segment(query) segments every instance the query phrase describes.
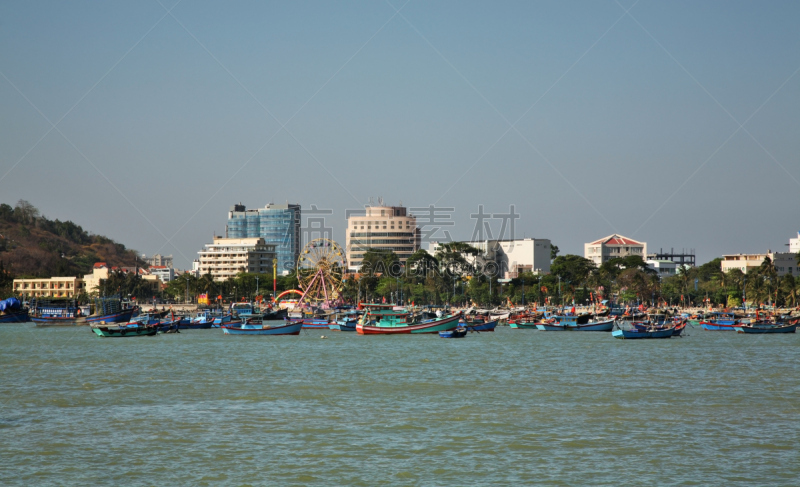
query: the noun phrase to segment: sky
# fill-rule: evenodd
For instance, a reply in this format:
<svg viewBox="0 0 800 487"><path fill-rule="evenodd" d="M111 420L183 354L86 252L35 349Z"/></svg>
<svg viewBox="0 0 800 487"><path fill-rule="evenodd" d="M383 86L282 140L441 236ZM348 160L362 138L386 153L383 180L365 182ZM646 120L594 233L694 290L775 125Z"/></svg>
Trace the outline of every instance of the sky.
<svg viewBox="0 0 800 487"><path fill-rule="evenodd" d="M387 204L437 209L438 223L425 229L432 240L472 238L480 206L496 238L505 213L518 213L513 237L548 238L565 253L583 254L583 243L616 233L647 242L650 252L660 248L695 249L699 264L724 254L783 250L800 227L800 3L791 1L432 1L291 2L162 0L150 2L2 2L0 16L0 202L31 201L47 218L70 220L146 254L173 254L177 268L187 268L214 234L223 235L229 206L240 202L251 208L287 201L324 210L335 239L344 246L346 214L382 197Z"/></svg>

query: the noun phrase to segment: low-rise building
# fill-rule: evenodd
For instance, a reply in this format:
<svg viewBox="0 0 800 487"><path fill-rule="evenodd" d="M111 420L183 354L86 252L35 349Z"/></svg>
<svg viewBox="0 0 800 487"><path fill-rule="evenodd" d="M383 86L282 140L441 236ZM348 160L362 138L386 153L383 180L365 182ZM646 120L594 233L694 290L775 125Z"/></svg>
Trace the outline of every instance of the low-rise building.
<svg viewBox="0 0 800 487"><path fill-rule="evenodd" d="M611 259L632 256L639 256L644 260L647 255L647 246L646 242L641 242L616 234L614 234L599 240L585 244L585 258L591 260L598 266L599 266Z"/></svg>
<svg viewBox="0 0 800 487"><path fill-rule="evenodd" d="M92 273L83 276L84 287L87 293L100 295L107 294L113 294L113 290L104 290L101 285L103 280L107 280L111 272L134 273L138 274L154 291L160 287L161 283L158 277L150 273L148 270L141 267L123 267L109 266L104 262L98 262L93 265Z"/></svg>
<svg viewBox="0 0 800 487"><path fill-rule="evenodd" d="M660 277L668 277L677 274L677 271L680 266L679 264L670 260L656 259L650 259L646 261L648 267L649 267L657 272ZM682 264L688 267L690 264Z"/></svg>
<svg viewBox="0 0 800 487"><path fill-rule="evenodd" d="M498 277L515 278L522 272L531 272L535 274L549 274L551 259L551 243L550 239L528 238L512 240L488 240L463 242L482 252L482 256L476 257L464 254L464 258L467 262L474 265L480 261L485 267L484 271L489 271ZM445 243L434 241L429 244L428 252L433 256ZM492 269L487 268L489 261L496 266Z"/></svg>
<svg viewBox="0 0 800 487"><path fill-rule="evenodd" d="M148 269L148 271L159 279L164 283L168 283L175 278L175 270L171 267L155 265L151 265Z"/></svg>
<svg viewBox="0 0 800 487"><path fill-rule="evenodd" d="M146 255L142 255L142 259L146 262L148 266L152 267L157 266L163 266L171 268L173 267L173 255L165 256L160 255L162 254L156 254L148 258Z"/></svg>
<svg viewBox="0 0 800 487"><path fill-rule="evenodd" d="M800 274L800 268L797 263L797 254L789 252L773 252L769 249L767 253L759 254L735 254L722 256L721 268L723 272L728 272L736 268L746 274L750 271L759 268L767 257L770 258L779 276L787 274L797 275Z"/></svg>
<svg viewBox="0 0 800 487"><path fill-rule="evenodd" d="M253 273L263 273L272 272L273 261L276 257L275 246L266 244L264 238L226 238L214 236L212 244L206 244L204 250L199 251L199 264L198 268L200 275L211 274L215 281L223 281L233 277L242 272Z"/></svg>
<svg viewBox="0 0 800 487"><path fill-rule="evenodd" d="M14 292L25 299L46 297L51 298L73 298L85 290L85 282L77 277L52 277L50 278L16 279L12 283Z"/></svg>

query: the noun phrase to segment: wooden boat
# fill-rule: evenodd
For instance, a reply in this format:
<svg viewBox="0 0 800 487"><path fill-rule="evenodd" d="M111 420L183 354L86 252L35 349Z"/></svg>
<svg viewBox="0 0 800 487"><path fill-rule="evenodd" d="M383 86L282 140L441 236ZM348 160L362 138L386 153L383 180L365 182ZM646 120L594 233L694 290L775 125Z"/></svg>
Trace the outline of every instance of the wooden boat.
<svg viewBox="0 0 800 487"><path fill-rule="evenodd" d="M713 314L714 318L709 320L704 320L699 322L703 329L709 331L734 331L736 326L740 324L733 313L722 313L718 312Z"/></svg>
<svg viewBox="0 0 800 487"><path fill-rule="evenodd" d="M93 315L86 318L86 322L90 324L103 322L106 323L126 323L130 321L136 309L134 308L130 308L125 310L103 315Z"/></svg>
<svg viewBox="0 0 800 487"><path fill-rule="evenodd" d="M92 330L97 336L106 337L128 337L153 336L158 333L158 327L151 325L145 325L137 323L127 323L129 324L109 325L101 325L95 324L90 326Z"/></svg>
<svg viewBox="0 0 800 487"><path fill-rule="evenodd" d="M405 321L395 320L385 316L381 321L373 322L364 319L368 316L363 317L356 326L356 331L360 334L400 334L435 333L441 331L446 331L454 329L458 327L461 314L456 314L436 320L427 321L416 323L409 323Z"/></svg>
<svg viewBox="0 0 800 487"><path fill-rule="evenodd" d="M357 320L339 320L329 324L329 329L336 331L356 331Z"/></svg>
<svg viewBox="0 0 800 487"><path fill-rule="evenodd" d="M4 300L0 300L0 323L18 323L30 321L28 309L23 307L17 298L12 297Z"/></svg>
<svg viewBox="0 0 800 487"><path fill-rule="evenodd" d="M612 331L612 335L614 338L627 339L646 339L665 338L669 338L673 336L674 327L668 328L650 328L643 330L635 328L627 330L620 329Z"/></svg>
<svg viewBox="0 0 800 487"><path fill-rule="evenodd" d="M439 331L438 333L440 338L461 338L465 337L468 331L466 327L462 326L458 326L458 327L452 330L444 331Z"/></svg>
<svg viewBox="0 0 800 487"><path fill-rule="evenodd" d="M303 321L290 321L273 325L265 324L254 324L244 323L240 325L223 325L222 328L225 335L298 335L303 327Z"/></svg>
<svg viewBox="0 0 800 487"><path fill-rule="evenodd" d="M671 324L655 324L648 322L636 322L632 323L632 327L644 331L651 329L661 330L662 329L672 328L673 332L672 336L680 336L685 329L688 323L688 320L684 319L682 320L676 321Z"/></svg>
<svg viewBox="0 0 800 487"><path fill-rule="evenodd" d="M741 325L734 328L738 333L751 334L782 333L796 333L796 329L799 323L796 322L783 325L759 324L759 323L747 325Z"/></svg>
<svg viewBox="0 0 800 487"><path fill-rule="evenodd" d="M466 326L469 331L480 332L494 332L495 329L498 323L498 319L493 321L483 322L467 322Z"/></svg>
<svg viewBox="0 0 800 487"><path fill-rule="evenodd" d="M509 320L508 324L510 328L519 329L537 329L537 324L534 320L528 321L523 321Z"/></svg>
<svg viewBox="0 0 800 487"><path fill-rule="evenodd" d="M329 325L332 323L328 319L314 318L305 318L301 320L303 328L310 329L329 329Z"/></svg>
<svg viewBox="0 0 800 487"><path fill-rule="evenodd" d="M541 322L536 324L537 329L541 331L596 331L605 332L612 331L615 321L614 319L596 322L591 322L583 324L573 324L569 322L555 322L551 321L545 322Z"/></svg>

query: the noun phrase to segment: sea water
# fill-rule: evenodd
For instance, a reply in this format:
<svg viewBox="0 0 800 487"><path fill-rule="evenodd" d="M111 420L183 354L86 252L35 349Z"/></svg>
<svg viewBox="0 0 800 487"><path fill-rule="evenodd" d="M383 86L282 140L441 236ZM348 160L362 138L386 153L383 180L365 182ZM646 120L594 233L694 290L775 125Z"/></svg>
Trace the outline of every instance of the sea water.
<svg viewBox="0 0 800 487"><path fill-rule="evenodd" d="M5 485L543 485L798 485L800 474L797 458L800 434L800 335L749 335L688 329L689 336L662 340L618 340L603 332L545 332L498 327L495 333L471 333L464 339L442 339L435 335L368 336L324 330L304 330L300 336L225 336L220 329L185 330L178 334L130 338L99 338L86 327L35 328L32 324L0 325L0 484Z"/></svg>

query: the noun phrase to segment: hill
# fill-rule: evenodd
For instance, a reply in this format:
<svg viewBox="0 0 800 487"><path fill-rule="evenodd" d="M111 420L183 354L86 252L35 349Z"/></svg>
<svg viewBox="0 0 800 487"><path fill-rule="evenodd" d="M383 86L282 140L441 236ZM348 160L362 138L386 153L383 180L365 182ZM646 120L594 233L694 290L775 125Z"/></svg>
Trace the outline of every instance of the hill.
<svg viewBox="0 0 800 487"><path fill-rule="evenodd" d="M10 290L10 279L29 277L80 276L90 273L95 262L102 261L114 266L134 266L136 262L137 252L104 236L89 234L80 226L70 221L51 220L40 214L38 209L25 200L20 200L13 209L9 204L0 204L0 291Z"/></svg>

